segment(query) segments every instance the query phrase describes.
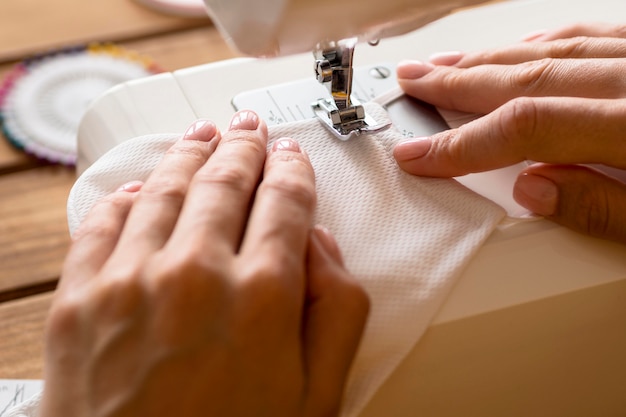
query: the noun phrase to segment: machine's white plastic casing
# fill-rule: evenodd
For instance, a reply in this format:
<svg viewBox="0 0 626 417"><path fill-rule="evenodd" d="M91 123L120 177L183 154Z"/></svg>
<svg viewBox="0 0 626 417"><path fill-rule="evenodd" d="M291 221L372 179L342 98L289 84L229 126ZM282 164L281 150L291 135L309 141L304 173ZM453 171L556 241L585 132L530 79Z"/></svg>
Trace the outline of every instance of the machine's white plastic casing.
<svg viewBox="0 0 626 417"><path fill-rule="evenodd" d="M626 246L581 235L544 220L500 228L493 234L469 265L428 331L396 373L390 378L364 412L363 416L459 415L556 416L623 415L626 401ZM225 129L233 112L231 98L242 92L288 81L312 77L310 52L302 55L267 60L239 59L190 68L119 85L94 102L81 123L79 135L79 169L83 169L116 144L137 136L151 133L182 132L197 118L211 118ZM398 61L408 58L426 59L431 53L452 50L473 50L510 44L530 32L585 20L622 23L626 14L626 3L622 0L596 0L591 4L585 0L515 0L451 15L410 34L385 40L377 47L357 46L355 65Z"/></svg>
<svg viewBox="0 0 626 417"><path fill-rule="evenodd" d="M460 7L481 3L487 0L387 0L383 2L375 0L217 0L204 0L209 14L226 39L239 51L250 56L268 56L287 55L312 51L318 42L337 41L348 38L358 37L364 40L374 40L405 33L422 26Z"/></svg>

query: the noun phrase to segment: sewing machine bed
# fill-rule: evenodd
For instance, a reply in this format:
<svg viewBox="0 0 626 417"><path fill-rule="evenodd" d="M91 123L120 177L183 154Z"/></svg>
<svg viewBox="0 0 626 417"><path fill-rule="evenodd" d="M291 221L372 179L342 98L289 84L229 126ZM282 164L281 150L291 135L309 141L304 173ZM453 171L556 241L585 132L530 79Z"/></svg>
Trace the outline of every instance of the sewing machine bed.
<svg viewBox="0 0 626 417"><path fill-rule="evenodd" d="M362 415L367 416L394 415L460 415L555 416L622 415L626 410L626 246L580 235L543 220L497 229L469 265L427 332L407 358L377 394ZM238 59L185 69L123 84L114 88L93 104L81 123L79 138L79 170L83 169L116 144L137 136L151 133L182 132L197 117L209 117L225 128L234 110L231 100L241 93L290 81L312 78L312 56L305 55L269 60ZM356 49L356 65L365 68L381 62L395 62L409 58L426 59L431 53L450 50L474 50L517 42L525 33L583 20L618 22L626 17L626 3L622 0L596 0L591 7L585 0L516 0L460 12L403 37L385 40L377 47L362 46Z"/></svg>

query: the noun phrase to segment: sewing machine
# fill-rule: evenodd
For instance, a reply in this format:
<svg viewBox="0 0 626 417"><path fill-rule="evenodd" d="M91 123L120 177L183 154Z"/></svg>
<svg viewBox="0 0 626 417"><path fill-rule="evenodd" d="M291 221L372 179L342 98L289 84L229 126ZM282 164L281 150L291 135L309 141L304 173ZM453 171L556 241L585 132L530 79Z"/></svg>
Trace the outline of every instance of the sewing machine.
<svg viewBox="0 0 626 417"><path fill-rule="evenodd" d="M481 3L487 0L451 0L434 2L430 0L396 0L386 3L384 7L377 7L377 3L365 3L360 0L345 0L340 2L302 1L239 1L205 0L209 14L225 38L238 50L247 55L259 57L269 57L314 51L314 68L317 81L328 86L329 96L324 98L314 95L314 112L340 140L347 140L358 135L381 130L387 128L369 117L356 97L352 95L354 51L357 42L376 44L382 39L405 33L437 19L458 7Z"/></svg>
<svg viewBox="0 0 626 417"><path fill-rule="evenodd" d="M470 264L422 340L370 403L363 416L390 415L500 415L514 403L519 415L613 415L605 410L626 410L624 401L626 366L626 247L578 234L543 220L519 222L496 230ZM117 86L93 104L80 125L78 167L81 171L116 144L139 135L183 131L197 117L209 117L225 128L236 107L254 108L270 125L317 116L343 140L379 127L359 110L359 104L394 87L393 63L409 58L426 59L431 53L450 50L473 50L509 44L529 32L584 20L619 22L626 14L626 3L621 0L595 0L591 8L585 0L517 0L471 9L442 18L414 32L407 31L444 14L459 3L440 5L410 23L401 20L396 28L385 24L391 17L378 13L380 18L356 29L345 15L364 12L358 0L338 2L320 6L321 15L305 10L274 10L285 2L252 2L229 17L225 6L247 2L207 0L222 29L242 51L259 55L289 55L270 59L235 59L167 73ZM511 199L509 191L522 165L458 180L503 206L514 217L524 217L528 214ZM393 123L410 133L445 129L440 115L429 108L400 99L388 109ZM247 26L257 37L245 33L239 13L258 14L264 24ZM312 106L322 88L310 70L314 61L318 79L329 86L327 99ZM299 39L293 39L296 24L306 24ZM363 35L353 56L355 40L344 41L357 33ZM366 43L382 38L378 47ZM278 32L266 30L273 25L282 29ZM418 1L399 2L405 7ZM285 19L279 26L273 19ZM306 18L294 20L302 12Z"/></svg>

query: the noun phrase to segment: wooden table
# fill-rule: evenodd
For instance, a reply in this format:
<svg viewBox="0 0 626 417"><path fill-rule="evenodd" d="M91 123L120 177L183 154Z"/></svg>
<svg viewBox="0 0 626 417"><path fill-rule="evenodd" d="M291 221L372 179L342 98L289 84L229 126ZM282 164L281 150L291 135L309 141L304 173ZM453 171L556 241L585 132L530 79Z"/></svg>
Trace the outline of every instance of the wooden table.
<svg viewBox="0 0 626 417"><path fill-rule="evenodd" d="M45 319L70 240L66 223L66 198L76 177L72 168L43 163L14 148L2 137L0 141L0 379L20 378L31 379L42 379L42 332ZM96 41L112 41L124 47L150 56L166 70L173 70L236 56L228 48L208 19L194 19L165 16L144 8L129 0L19 0L0 2L0 80L19 61L34 54L46 52L50 49Z"/></svg>

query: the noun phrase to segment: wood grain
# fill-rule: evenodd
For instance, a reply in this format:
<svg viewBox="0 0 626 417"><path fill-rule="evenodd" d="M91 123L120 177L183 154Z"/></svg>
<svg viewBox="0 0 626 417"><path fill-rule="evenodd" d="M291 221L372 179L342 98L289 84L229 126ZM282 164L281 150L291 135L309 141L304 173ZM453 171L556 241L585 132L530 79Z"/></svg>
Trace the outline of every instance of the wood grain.
<svg viewBox="0 0 626 417"><path fill-rule="evenodd" d="M51 292L40 295L0 304L0 379L41 379L43 375L43 331L45 320L52 298Z"/></svg>
<svg viewBox="0 0 626 417"><path fill-rule="evenodd" d="M151 57L166 70L170 71L240 56L228 46L219 33L213 26L208 27L194 28L152 37L148 39L135 40L122 43L123 46Z"/></svg>
<svg viewBox="0 0 626 417"><path fill-rule="evenodd" d="M75 179L74 171L65 167L51 166L43 166L36 169L0 176L0 291L7 291L54 281L59 277L62 263L70 241L66 218L66 202L69 191Z"/></svg>
<svg viewBox="0 0 626 417"><path fill-rule="evenodd" d="M187 28L210 25L209 19L195 19L172 17L156 13L129 0L7 0L0 2L0 61L17 60L28 54L41 52L47 49L95 41L117 41L149 36Z"/></svg>

